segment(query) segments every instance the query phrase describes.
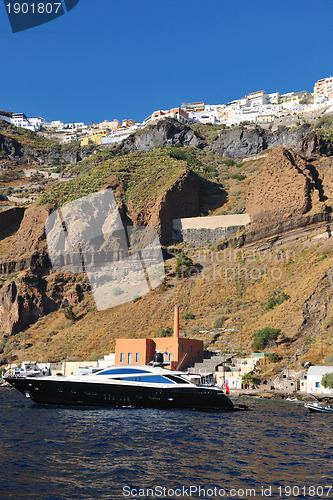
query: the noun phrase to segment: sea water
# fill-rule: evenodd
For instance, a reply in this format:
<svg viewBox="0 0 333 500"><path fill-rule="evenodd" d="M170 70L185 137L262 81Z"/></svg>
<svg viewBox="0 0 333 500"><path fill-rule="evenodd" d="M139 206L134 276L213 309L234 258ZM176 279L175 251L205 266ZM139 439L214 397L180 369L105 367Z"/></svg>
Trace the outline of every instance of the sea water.
<svg viewBox="0 0 333 500"><path fill-rule="evenodd" d="M95 499L174 498L242 498L333 498L333 449L332 436L333 416L329 414L311 414L300 403L246 398L237 398L235 402L248 404L253 410L246 412L227 413L179 410L74 408L38 405L12 389L0 389L1 474L0 479L0 499L60 500L65 499Z"/></svg>

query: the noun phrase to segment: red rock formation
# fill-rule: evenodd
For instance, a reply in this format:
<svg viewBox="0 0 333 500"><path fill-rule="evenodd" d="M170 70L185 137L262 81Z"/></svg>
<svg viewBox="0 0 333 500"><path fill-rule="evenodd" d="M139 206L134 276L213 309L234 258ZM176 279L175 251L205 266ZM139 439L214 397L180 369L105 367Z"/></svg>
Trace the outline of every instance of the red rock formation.
<svg viewBox="0 0 333 500"><path fill-rule="evenodd" d="M313 206L320 201L321 197L320 190L314 169L301 157L289 150L282 147L278 147L266 158L261 168L250 185L247 197L246 210L250 215L254 222L267 222L280 221L287 217L296 216L309 212Z"/></svg>

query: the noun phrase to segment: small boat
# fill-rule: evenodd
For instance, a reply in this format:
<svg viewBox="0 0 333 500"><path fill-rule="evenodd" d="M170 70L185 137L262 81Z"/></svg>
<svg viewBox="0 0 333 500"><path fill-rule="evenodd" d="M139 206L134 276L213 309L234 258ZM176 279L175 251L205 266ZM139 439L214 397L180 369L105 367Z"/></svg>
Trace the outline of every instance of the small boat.
<svg viewBox="0 0 333 500"><path fill-rule="evenodd" d="M6 376L6 381L28 398L38 403L88 406L152 408L180 408L202 410L212 410L232 411L248 409L240 405L236 406L218 387L206 387L197 385L185 378L183 372L169 370L161 366L139 365L118 365L83 375L73 376Z"/></svg>
<svg viewBox="0 0 333 500"><path fill-rule="evenodd" d="M305 403L304 407L308 409L312 414L312 412L329 413L333 413L333 408L329 405L324 406L322 405L317 401L313 402L311 402Z"/></svg>

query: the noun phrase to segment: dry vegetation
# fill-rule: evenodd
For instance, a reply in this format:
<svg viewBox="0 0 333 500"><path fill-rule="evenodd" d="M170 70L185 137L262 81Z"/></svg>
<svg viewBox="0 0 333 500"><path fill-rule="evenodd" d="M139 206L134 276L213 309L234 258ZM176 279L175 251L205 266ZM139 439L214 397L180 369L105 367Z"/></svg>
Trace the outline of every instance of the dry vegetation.
<svg viewBox="0 0 333 500"><path fill-rule="evenodd" d="M135 303L131 302L105 311L97 311L92 296L87 293L82 302L73 308L79 320L74 323L65 319L64 311L60 310L42 318L25 332L25 343L31 347L26 348L26 357L56 361L63 359L84 359L108 353L114 349L116 337L149 337L156 336L159 328L172 327L173 307L179 304L181 312L181 335L203 339L207 346L227 352L251 352L255 332L267 326L282 329L278 341L267 347L264 351L277 353L282 361L270 364L265 368L271 371L284 368L287 356L291 356L292 360L319 362L333 350L331 342L333 329L333 308L329 308L319 336L310 338L301 332L306 319L304 305L316 288L325 271L333 265L332 245L330 240L318 240L305 237L297 243L297 251L292 243L267 251L257 248L229 249L217 253L209 250L194 251L189 254L194 262L203 266L199 275L194 268L192 278L178 278L174 277L175 259L168 260L167 286L154 291ZM289 298L271 308L266 307L271 297L282 292ZM194 315L194 319L183 319L185 314Z"/></svg>

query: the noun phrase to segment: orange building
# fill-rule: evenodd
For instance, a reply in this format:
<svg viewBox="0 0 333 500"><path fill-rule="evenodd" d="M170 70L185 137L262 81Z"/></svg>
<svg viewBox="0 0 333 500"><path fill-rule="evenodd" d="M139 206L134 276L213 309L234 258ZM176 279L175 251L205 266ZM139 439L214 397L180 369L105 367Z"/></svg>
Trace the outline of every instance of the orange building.
<svg viewBox="0 0 333 500"><path fill-rule="evenodd" d="M172 118L177 120L181 122L187 122L189 119L189 115L185 110L178 107L166 111L162 110L154 111L152 115L152 121L156 121L160 120L164 118Z"/></svg>
<svg viewBox="0 0 333 500"><path fill-rule="evenodd" d="M158 337L150 339L117 339L115 351L115 365L128 364L134 364L145 365L153 361L155 352L161 352L164 356L164 361L170 363L170 370L182 370L198 361L202 360L204 355L203 348L203 341L199 340L183 338L179 338L179 310L177 306L175 309L174 328L174 333L173 337Z"/></svg>

